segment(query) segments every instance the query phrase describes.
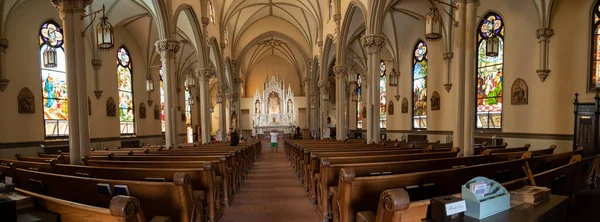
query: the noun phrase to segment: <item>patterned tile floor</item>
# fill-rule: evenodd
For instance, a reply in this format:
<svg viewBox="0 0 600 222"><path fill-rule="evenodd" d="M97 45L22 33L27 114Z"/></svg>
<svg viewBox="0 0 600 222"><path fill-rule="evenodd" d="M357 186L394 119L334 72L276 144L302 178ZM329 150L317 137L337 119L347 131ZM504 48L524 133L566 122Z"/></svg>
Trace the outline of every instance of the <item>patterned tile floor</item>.
<svg viewBox="0 0 600 222"><path fill-rule="evenodd" d="M301 184L299 179L295 174L283 150L283 141L279 142L279 153L271 153L270 143L266 140L262 141L263 149L260 160L256 162L248 177L237 194L230 208L226 209L223 217L220 221L224 222L243 221L258 221L262 222L279 221L294 222L319 221L319 217L316 210L316 206L311 204L308 197Z"/></svg>

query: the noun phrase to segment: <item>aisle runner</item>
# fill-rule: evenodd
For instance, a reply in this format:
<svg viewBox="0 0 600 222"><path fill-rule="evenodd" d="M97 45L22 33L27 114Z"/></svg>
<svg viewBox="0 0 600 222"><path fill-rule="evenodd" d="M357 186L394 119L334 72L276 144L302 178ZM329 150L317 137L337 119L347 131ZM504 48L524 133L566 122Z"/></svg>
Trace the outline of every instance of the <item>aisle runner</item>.
<svg viewBox="0 0 600 222"><path fill-rule="evenodd" d="M270 141L262 141L263 146L261 158L250 172L249 177L241 187L240 192L236 195L231 207L225 210L224 216L220 221L228 222L247 221L267 222L276 221L296 221L300 222L313 221L318 221L319 219L315 206L311 205L306 193L302 187L299 179L295 175L289 161L286 158L283 149L283 141L279 141L279 152L271 155Z"/></svg>

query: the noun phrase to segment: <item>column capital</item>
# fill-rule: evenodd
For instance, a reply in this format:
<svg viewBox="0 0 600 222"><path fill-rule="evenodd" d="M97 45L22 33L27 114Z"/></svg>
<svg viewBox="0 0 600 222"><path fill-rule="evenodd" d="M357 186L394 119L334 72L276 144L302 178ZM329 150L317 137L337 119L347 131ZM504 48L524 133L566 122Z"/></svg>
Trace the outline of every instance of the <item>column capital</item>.
<svg viewBox="0 0 600 222"><path fill-rule="evenodd" d="M7 87L9 82L11 81L7 79L0 79L0 92L3 92L6 88Z"/></svg>
<svg viewBox="0 0 600 222"><path fill-rule="evenodd" d="M7 49L9 45L8 44L8 40L4 38L3 38L1 39L0 40L0 52L3 52L4 53L6 49Z"/></svg>
<svg viewBox="0 0 600 222"><path fill-rule="evenodd" d="M212 75L212 69L208 68L200 68L195 70L197 76L200 81L208 81Z"/></svg>
<svg viewBox="0 0 600 222"><path fill-rule="evenodd" d="M207 17L201 17L201 24L204 26L208 26L210 22L210 19Z"/></svg>
<svg viewBox="0 0 600 222"><path fill-rule="evenodd" d="M363 36L360 40L362 48L366 49L368 54L379 53L380 53L382 48L385 46L385 37L381 35L375 34L368 34Z"/></svg>
<svg viewBox="0 0 600 222"><path fill-rule="evenodd" d="M334 22L339 22L340 21L342 16L340 15L342 14L334 14L333 17Z"/></svg>
<svg viewBox="0 0 600 222"><path fill-rule="evenodd" d="M234 82L237 86L238 85L242 83L242 79L238 77L234 78Z"/></svg>
<svg viewBox="0 0 600 222"><path fill-rule="evenodd" d="M318 87L321 89L325 89L329 88L330 84L330 82L328 81L319 81L318 83Z"/></svg>
<svg viewBox="0 0 600 222"><path fill-rule="evenodd" d="M91 62L94 70L100 70L100 69L102 65L103 64L101 59L92 59Z"/></svg>
<svg viewBox="0 0 600 222"><path fill-rule="evenodd" d="M65 13L80 12L82 13L85 12L85 7L86 7L91 4L93 0L50 0L54 7L58 9L60 14L61 18L63 17Z"/></svg>
<svg viewBox="0 0 600 222"><path fill-rule="evenodd" d="M553 34L553 29L549 28L541 28L536 30L536 38L539 40L543 41L547 40L551 37L552 37L554 33Z"/></svg>
<svg viewBox="0 0 600 222"><path fill-rule="evenodd" d="M452 60L453 56L453 52L447 52L442 54L443 56L443 60L448 61L448 60Z"/></svg>
<svg viewBox="0 0 600 222"><path fill-rule="evenodd" d="M342 65L336 65L333 67L333 71L337 78L338 77L342 77L346 75L347 75L348 71L348 66Z"/></svg>
<svg viewBox="0 0 600 222"><path fill-rule="evenodd" d="M159 40L155 42L155 46L156 50L161 56L161 58L174 58L176 53L180 50L180 45L178 41L173 40L163 39L164 40Z"/></svg>

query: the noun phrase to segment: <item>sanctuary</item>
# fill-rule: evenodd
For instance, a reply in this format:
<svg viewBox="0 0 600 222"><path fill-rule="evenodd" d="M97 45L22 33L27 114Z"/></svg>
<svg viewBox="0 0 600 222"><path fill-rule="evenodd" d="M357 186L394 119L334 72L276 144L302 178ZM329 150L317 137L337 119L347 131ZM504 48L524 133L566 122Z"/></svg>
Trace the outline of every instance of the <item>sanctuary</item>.
<svg viewBox="0 0 600 222"><path fill-rule="evenodd" d="M292 133L296 124L296 117L294 97L294 93L289 85L286 93L284 80L274 73L270 77L266 76L261 93L257 87L256 89L254 97L253 130L253 135L263 134L275 130L285 133Z"/></svg>

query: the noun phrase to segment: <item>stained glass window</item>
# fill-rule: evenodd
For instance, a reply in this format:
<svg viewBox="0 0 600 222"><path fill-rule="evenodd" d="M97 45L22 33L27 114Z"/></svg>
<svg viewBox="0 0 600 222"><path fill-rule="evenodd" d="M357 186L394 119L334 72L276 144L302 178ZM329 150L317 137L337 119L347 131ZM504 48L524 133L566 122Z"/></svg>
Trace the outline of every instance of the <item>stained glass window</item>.
<svg viewBox="0 0 600 222"><path fill-rule="evenodd" d="M42 94L45 137L69 136L68 119L68 112L66 70L64 46L64 40L61 27L52 20L43 24L40 29L39 35L41 76L42 86ZM57 62L56 67L45 67L43 53L47 50L55 50Z"/></svg>
<svg viewBox="0 0 600 222"><path fill-rule="evenodd" d="M117 54L117 71L118 85L119 107L120 128L121 134L134 134L134 122L135 118L133 93L132 78L131 60L130 55L127 49L123 46L118 49Z"/></svg>
<svg viewBox="0 0 600 222"><path fill-rule="evenodd" d="M427 129L427 86L428 64L428 60L427 56L428 50L426 43L420 40L419 40L415 46L413 56L413 129Z"/></svg>
<svg viewBox="0 0 600 222"><path fill-rule="evenodd" d="M162 132L165 132L166 128L165 121L165 114L164 107L165 109L164 102L165 93L164 88L164 83L163 79L164 77L162 68L161 66L159 73L160 93L160 97L161 115L161 126Z"/></svg>
<svg viewBox="0 0 600 222"><path fill-rule="evenodd" d="M213 4L211 0L209 0L208 5L209 3L208 7L209 5L209 13L210 21L214 24L215 24L214 11L214 9Z"/></svg>
<svg viewBox="0 0 600 222"><path fill-rule="evenodd" d="M386 76L386 67L385 63L381 60L380 67L380 128L386 128L387 124L386 107L387 102L386 93L386 81L387 83Z"/></svg>
<svg viewBox="0 0 600 222"><path fill-rule="evenodd" d="M591 51L591 72L589 84L589 89L590 91L600 87L600 1L597 1L593 9L592 15L593 19L592 24L592 44L593 48Z"/></svg>
<svg viewBox="0 0 600 222"><path fill-rule="evenodd" d="M186 88L185 99L185 117L186 125L192 125L191 116L192 105L190 104L190 100L193 99L192 95L188 88Z"/></svg>
<svg viewBox="0 0 600 222"><path fill-rule="evenodd" d="M502 127L503 83L503 72L504 24L502 18L494 12L489 12L481 21L478 30L478 47L477 90L476 94L477 102L477 110L476 123L477 128L494 128L499 129ZM488 40L497 37L499 46L497 56L487 56L486 51L486 45Z"/></svg>
<svg viewBox="0 0 600 222"><path fill-rule="evenodd" d="M359 74L357 78L357 102L356 107L357 105L357 129L362 129L363 116L362 114L363 110L362 103L363 99L362 94L362 82L360 74Z"/></svg>

